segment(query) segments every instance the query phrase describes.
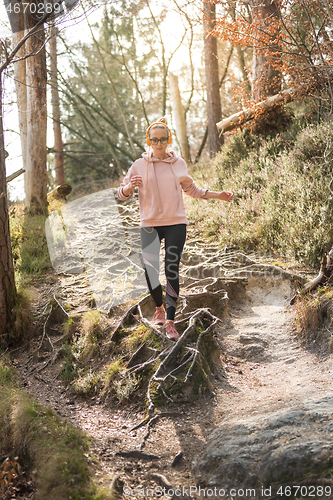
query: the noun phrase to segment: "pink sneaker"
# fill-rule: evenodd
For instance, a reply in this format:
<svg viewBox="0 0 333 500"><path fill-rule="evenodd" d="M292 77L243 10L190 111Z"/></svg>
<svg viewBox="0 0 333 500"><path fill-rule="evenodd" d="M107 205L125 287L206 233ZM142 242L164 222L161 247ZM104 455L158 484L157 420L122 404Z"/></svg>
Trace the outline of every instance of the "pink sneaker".
<svg viewBox="0 0 333 500"><path fill-rule="evenodd" d="M153 324L158 325L164 325L166 321L165 310L163 306L159 307L156 307L156 310L153 317Z"/></svg>
<svg viewBox="0 0 333 500"><path fill-rule="evenodd" d="M179 339L179 334L174 324L174 321L167 321L165 325L166 335L168 338L175 341Z"/></svg>

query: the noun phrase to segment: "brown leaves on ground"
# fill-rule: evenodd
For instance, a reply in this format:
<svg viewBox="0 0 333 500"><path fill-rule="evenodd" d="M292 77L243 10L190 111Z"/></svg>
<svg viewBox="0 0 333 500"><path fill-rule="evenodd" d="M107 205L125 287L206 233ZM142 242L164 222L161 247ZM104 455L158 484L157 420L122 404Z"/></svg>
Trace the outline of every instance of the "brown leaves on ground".
<svg viewBox="0 0 333 500"><path fill-rule="evenodd" d="M18 457L16 457L12 460L7 457L2 463L0 467L0 500L19 499L24 500L32 497L33 491L32 482L28 480L18 461Z"/></svg>

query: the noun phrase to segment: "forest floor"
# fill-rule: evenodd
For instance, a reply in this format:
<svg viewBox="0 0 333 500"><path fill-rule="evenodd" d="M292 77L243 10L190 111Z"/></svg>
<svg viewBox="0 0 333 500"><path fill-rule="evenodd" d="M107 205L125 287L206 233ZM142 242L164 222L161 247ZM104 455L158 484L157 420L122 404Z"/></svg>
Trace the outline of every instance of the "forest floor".
<svg viewBox="0 0 333 500"><path fill-rule="evenodd" d="M124 480L124 498L158 498L158 475L162 475L172 486L187 489L190 499L200 498L197 488L200 484L205 486L204 476L200 480L191 466L204 450L212 432L226 422L236 421L247 416L291 407L305 398L317 398L330 393L333 364L332 356L325 343L320 344L319 340L301 339L296 333L293 308L288 304L296 288L293 280L285 274L278 276L264 272L256 275L243 273L244 279L229 283L227 312L214 330L221 352L221 371L214 380L214 397L198 399L195 403L187 403L167 406L172 416L160 420L152 429L144 450L157 458L139 459L134 456L120 456L119 452L138 449L145 432L144 427L131 432L132 428L144 417L144 409L131 406L131 401L121 404L111 399L104 401L98 396L84 398L71 393L70 386L66 389L59 377L59 361L54 363L36 362L33 355L42 340L42 325L38 325L39 333L29 343L10 354L12 362L20 374L22 386L43 404L52 408L62 417L83 430L91 436L88 458L98 483L107 487L115 475ZM56 291L66 289L66 302L72 305L72 312L88 308L80 299L81 288L70 285L72 277L50 271L46 279L36 281L33 287L35 312L40 312ZM180 450L183 455L176 465L170 466ZM116 326L120 318L114 315L110 320L110 326ZM188 234L188 243L194 235Z"/></svg>

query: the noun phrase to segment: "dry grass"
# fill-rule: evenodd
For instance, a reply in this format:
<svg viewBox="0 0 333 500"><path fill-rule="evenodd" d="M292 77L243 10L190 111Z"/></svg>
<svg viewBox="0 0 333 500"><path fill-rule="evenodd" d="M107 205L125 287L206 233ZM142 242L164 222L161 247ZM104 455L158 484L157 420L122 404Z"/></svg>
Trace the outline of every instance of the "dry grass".
<svg viewBox="0 0 333 500"><path fill-rule="evenodd" d="M328 346L329 350L333 350L333 291L331 286L325 286L317 289L312 295L300 296L295 304L294 314L296 331L301 338L309 341L318 342L318 341L325 346Z"/></svg>
<svg viewBox="0 0 333 500"><path fill-rule="evenodd" d="M310 296L304 297L300 296L295 304L295 322L296 330L299 335L303 337L308 338L315 332L319 329L320 325L320 308L318 303Z"/></svg>

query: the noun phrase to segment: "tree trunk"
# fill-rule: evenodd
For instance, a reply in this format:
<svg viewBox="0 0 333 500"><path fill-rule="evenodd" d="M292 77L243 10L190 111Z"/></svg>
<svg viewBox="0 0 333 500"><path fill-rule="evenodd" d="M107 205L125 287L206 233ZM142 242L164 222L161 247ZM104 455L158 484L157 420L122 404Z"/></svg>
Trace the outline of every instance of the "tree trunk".
<svg viewBox="0 0 333 500"><path fill-rule="evenodd" d="M46 64L45 37L44 28L41 26L39 30L26 40L26 54L35 53L26 59L27 106L27 161L25 179L26 199L25 203L26 207L31 213L44 212L47 207L47 175L46 162L47 158L46 137L47 118L46 95L46 87L47 81ZM26 29L30 29L35 25L28 14L26 14Z"/></svg>
<svg viewBox="0 0 333 500"><path fill-rule="evenodd" d="M3 128L3 115L2 92L2 75L0 72L0 335L4 335L12 320L12 313L16 295L16 289L15 285L13 263L10 237L8 207L6 182L5 161L4 137ZM1 336L0 343L1 345Z"/></svg>
<svg viewBox="0 0 333 500"><path fill-rule="evenodd" d="M22 155L22 168L26 170L27 154L27 98L26 75L26 60L20 60L14 64L14 73L17 102L20 135ZM12 35L13 47L16 47L25 34L24 29L24 17L22 9L16 16L16 25ZM24 44L17 54L17 58L25 57L25 46Z"/></svg>
<svg viewBox="0 0 333 500"><path fill-rule="evenodd" d="M263 111L270 111L280 105L293 101L308 91L305 87L298 87L285 90L258 103L252 107L234 114L216 124L218 130L222 133L227 132L255 118L260 113Z"/></svg>
<svg viewBox="0 0 333 500"><path fill-rule="evenodd" d="M246 69L245 59L244 54L244 50L238 43L236 47L237 52L238 60L243 79L247 93L250 95L251 93L251 86Z"/></svg>
<svg viewBox="0 0 333 500"><path fill-rule="evenodd" d="M54 158L55 180L55 186L61 185L65 183L64 166L63 144L60 121L61 116L60 113L60 104L58 86L57 52L57 29L53 23L51 30L50 49L50 70L51 96L53 119L54 143L54 151L55 149Z"/></svg>
<svg viewBox="0 0 333 500"><path fill-rule="evenodd" d="M252 22L255 23L255 30L259 39L254 44L253 56L252 83L252 94L254 99L259 100L264 100L267 96L277 94L281 89L282 76L278 61L280 58L280 49L278 43L273 43L278 40L280 36L279 23L280 19L279 12L279 8L276 0L250 0L252 12Z"/></svg>
<svg viewBox="0 0 333 500"><path fill-rule="evenodd" d="M236 46L236 48L238 59L239 64L246 90L249 95L251 94L251 84L249 80L247 70L246 72L246 67L244 53L244 48L238 43ZM232 2L229 8L230 10L230 14L234 23L236 23L236 2Z"/></svg>
<svg viewBox="0 0 333 500"><path fill-rule="evenodd" d="M217 40L215 36L211 36L210 34L215 27L216 15L216 8L215 3L209 2L209 0L204 1L203 7L204 17L204 52L205 68L207 95L208 136L209 140L210 155L213 156L219 151L223 143L223 136L220 136L216 127L216 123L222 120L221 103L219 89L219 74L218 67L217 44Z"/></svg>
<svg viewBox="0 0 333 500"><path fill-rule="evenodd" d="M188 144L188 140L186 128L185 112L182 104L181 99L178 82L178 77L170 73L169 75L170 93L172 108L173 116L174 114L176 132L179 143L182 156L186 162L190 162L190 157Z"/></svg>

